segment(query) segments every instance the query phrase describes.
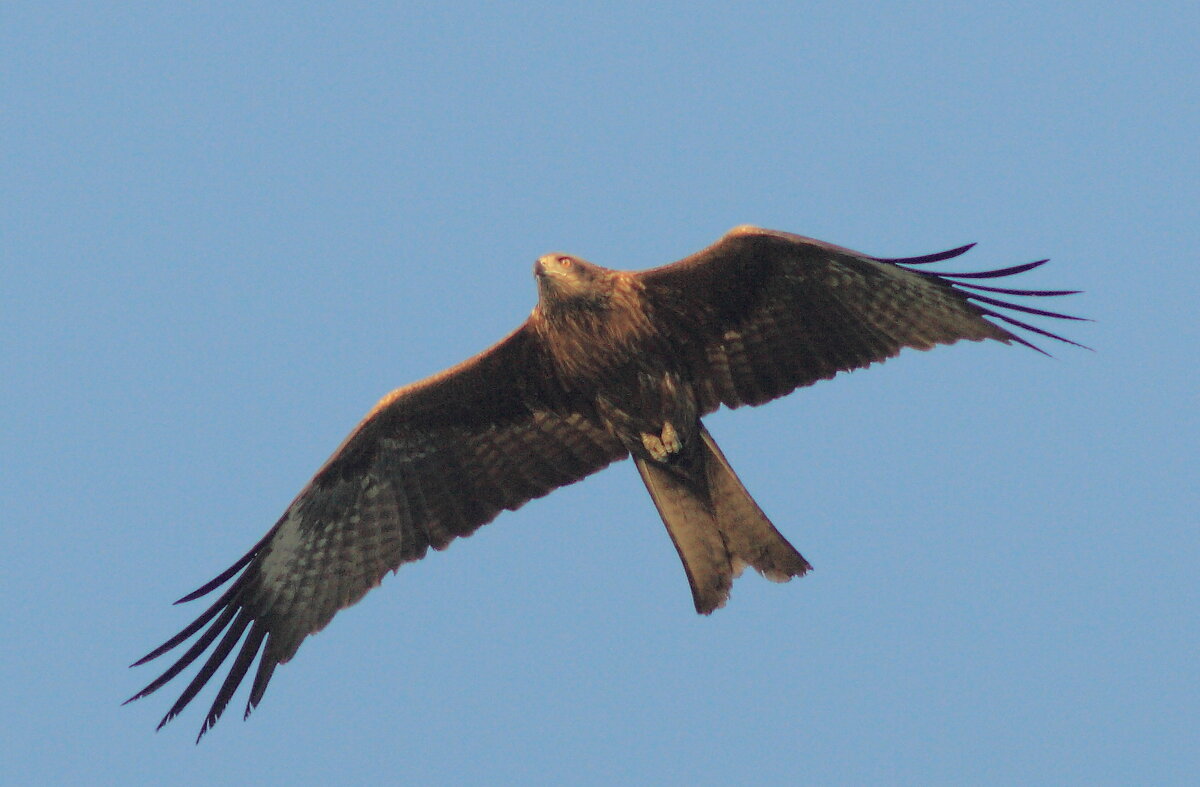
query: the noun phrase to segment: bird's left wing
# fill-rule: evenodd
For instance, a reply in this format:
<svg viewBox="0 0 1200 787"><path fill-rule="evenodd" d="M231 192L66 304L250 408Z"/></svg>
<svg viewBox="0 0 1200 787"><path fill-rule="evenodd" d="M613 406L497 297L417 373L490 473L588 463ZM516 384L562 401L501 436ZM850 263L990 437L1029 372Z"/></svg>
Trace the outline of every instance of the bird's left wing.
<svg viewBox="0 0 1200 787"><path fill-rule="evenodd" d="M202 726L201 735L216 722L261 650L246 709L246 715L261 699L276 666L291 659L305 637L324 628L337 611L358 601L390 571L477 529L500 513L582 478L627 455L624 447L558 389L528 322L493 348L440 374L391 393L358 425L262 540L228 570L180 601L194 600L233 580L213 605L185 629L135 664L143 664L196 637L174 664L130 700L146 696L168 682L217 644L159 726L176 716L212 677L245 635Z"/></svg>
<svg viewBox="0 0 1200 787"><path fill-rule="evenodd" d="M690 368L703 413L725 406L758 405L836 374L888 359L907 347L923 350L957 341L992 339L1037 347L1000 323L1072 344L1069 340L1017 318L1012 313L1062 319L1081 319L1000 299L994 296L1061 296L1075 291L1011 289L978 284L1036 268L1047 260L976 273L948 273L927 271L918 267L959 256L971 246L920 257L897 259L874 258L841 247L789 233L746 226L733 229L713 245L677 263L637 273L657 325L672 341Z"/></svg>

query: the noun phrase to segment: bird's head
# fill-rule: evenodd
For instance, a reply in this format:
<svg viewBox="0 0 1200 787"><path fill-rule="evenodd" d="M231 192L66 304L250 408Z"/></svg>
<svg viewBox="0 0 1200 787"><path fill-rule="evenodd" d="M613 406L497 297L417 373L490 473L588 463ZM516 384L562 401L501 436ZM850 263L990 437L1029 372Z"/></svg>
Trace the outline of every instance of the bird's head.
<svg viewBox="0 0 1200 787"><path fill-rule="evenodd" d="M595 301L603 297L607 291L605 269L576 257L559 253L545 254L534 263L534 273L538 286L540 298L543 304L552 303Z"/></svg>

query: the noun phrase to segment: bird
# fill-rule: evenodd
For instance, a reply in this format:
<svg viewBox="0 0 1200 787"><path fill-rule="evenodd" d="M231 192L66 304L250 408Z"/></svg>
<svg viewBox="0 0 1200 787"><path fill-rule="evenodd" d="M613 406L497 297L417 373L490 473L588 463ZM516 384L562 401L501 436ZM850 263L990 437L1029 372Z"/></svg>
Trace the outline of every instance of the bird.
<svg viewBox="0 0 1200 787"><path fill-rule="evenodd" d="M726 603L734 579L747 565L775 582L803 576L812 566L759 509L701 419L720 408L763 404L805 386L891 358L907 347L922 350L963 340L1015 343L1046 353L1016 329L1076 346L1085 346L1013 315L1075 320L1082 318L1012 302L995 296L1063 297L1080 291L1002 288L976 283L1031 271L1048 260L977 272L935 272L925 266L960 256L975 244L918 257L880 258L790 233L741 224L710 246L674 263L638 272L613 270L561 252L540 256L533 267L539 300L526 320L498 343L460 364L385 395L344 440L261 540L224 572L175 603L193 601L230 583L201 616L132 666L143 665L192 640L173 664L126 703L156 692L213 648L158 726L176 717L214 676L241 642L201 726L197 741L215 724L258 657L243 717L259 704L277 666L293 658L302 642L405 563L417 560L529 501L584 478L619 460L631 457L682 562L697 613L707 615Z"/></svg>

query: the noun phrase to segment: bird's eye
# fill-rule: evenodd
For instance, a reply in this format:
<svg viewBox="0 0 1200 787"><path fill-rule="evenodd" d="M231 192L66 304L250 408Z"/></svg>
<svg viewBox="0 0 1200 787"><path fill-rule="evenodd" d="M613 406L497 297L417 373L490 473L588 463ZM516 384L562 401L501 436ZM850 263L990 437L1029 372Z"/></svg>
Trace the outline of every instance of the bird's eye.
<svg viewBox="0 0 1200 787"><path fill-rule="evenodd" d="M560 257L558 260L559 264L565 267L572 267L572 262L571 258L567 257Z"/></svg>

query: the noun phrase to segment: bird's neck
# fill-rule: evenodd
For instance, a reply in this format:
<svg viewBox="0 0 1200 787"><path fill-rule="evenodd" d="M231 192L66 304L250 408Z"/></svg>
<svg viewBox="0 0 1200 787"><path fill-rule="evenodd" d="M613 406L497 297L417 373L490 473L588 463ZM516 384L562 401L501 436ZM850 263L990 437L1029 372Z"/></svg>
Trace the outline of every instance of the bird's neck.
<svg viewBox="0 0 1200 787"><path fill-rule="evenodd" d="M539 302L538 330L556 363L565 374L587 377L602 375L616 364L625 362L630 351L636 348L652 331L650 316L637 282L614 277L609 288L595 297L580 297Z"/></svg>

